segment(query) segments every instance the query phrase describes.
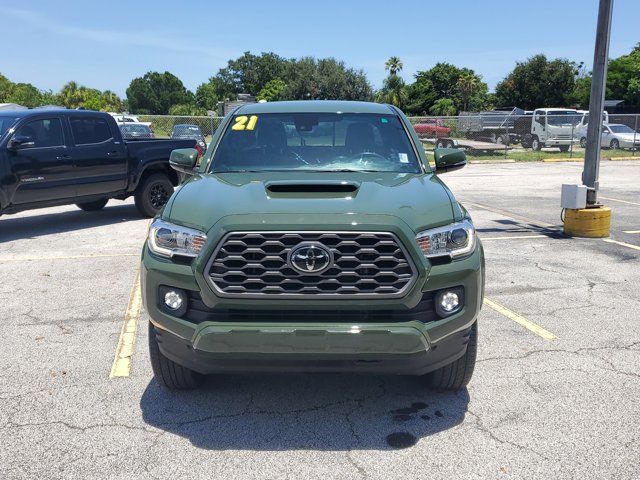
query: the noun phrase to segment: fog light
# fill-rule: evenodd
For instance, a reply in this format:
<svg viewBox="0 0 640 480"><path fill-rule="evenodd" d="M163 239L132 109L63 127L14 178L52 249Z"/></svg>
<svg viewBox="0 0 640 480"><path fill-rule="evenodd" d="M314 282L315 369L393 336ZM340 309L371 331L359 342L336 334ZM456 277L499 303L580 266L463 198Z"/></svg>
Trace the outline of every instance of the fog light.
<svg viewBox="0 0 640 480"><path fill-rule="evenodd" d="M442 290L435 295L435 308L436 312L439 316L444 318L460 311L464 305L464 287L456 287Z"/></svg>
<svg viewBox="0 0 640 480"><path fill-rule="evenodd" d="M158 290L158 302L160 309L171 316L180 317L184 316L186 314L188 307L188 298L187 293L185 290L178 288L166 286L160 286Z"/></svg>
<svg viewBox="0 0 640 480"><path fill-rule="evenodd" d="M173 290L169 290L164 296L164 300L165 304L169 309L174 310L179 310L183 303L183 299L181 295Z"/></svg>
<svg viewBox="0 0 640 480"><path fill-rule="evenodd" d="M447 292L441 296L440 302L440 306L442 310L448 313L454 311L459 305L459 297L456 293L452 292Z"/></svg>

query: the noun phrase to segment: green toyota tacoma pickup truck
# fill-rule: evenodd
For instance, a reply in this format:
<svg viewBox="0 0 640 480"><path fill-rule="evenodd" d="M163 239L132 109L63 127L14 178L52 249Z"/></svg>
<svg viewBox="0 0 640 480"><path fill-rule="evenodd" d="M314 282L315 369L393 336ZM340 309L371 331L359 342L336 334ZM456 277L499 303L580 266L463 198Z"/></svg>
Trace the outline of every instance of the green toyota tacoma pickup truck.
<svg viewBox="0 0 640 480"><path fill-rule="evenodd" d="M149 342L151 363L158 382L173 390L196 387L207 373L271 371L359 372L420 375L435 389L458 389L468 384L474 368L477 346L477 321L484 293L484 256L471 219L437 175L466 165L464 152L451 149L435 150L435 170L430 166L416 134L402 112L393 106L363 102L307 101L248 104L237 109L221 123L202 162L196 167L197 152L190 149L175 150L170 157L174 168L192 177L177 189L151 227L143 250L141 275L144 304L150 317Z"/></svg>

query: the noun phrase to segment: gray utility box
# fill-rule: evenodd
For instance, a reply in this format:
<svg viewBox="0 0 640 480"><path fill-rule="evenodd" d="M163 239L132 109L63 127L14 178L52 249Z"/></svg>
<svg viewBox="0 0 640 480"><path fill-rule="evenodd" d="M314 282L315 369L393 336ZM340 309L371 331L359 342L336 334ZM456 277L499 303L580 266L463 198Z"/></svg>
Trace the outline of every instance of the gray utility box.
<svg viewBox="0 0 640 480"><path fill-rule="evenodd" d="M587 187L583 185L562 184L561 197L561 207L569 209L582 209L586 208L586 203Z"/></svg>

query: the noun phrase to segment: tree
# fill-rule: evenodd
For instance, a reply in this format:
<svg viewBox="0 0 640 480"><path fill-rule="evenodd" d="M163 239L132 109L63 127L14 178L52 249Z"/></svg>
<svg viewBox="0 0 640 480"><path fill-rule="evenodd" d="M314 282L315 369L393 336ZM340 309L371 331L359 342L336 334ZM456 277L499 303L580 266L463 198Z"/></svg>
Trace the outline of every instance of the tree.
<svg viewBox="0 0 640 480"><path fill-rule="evenodd" d="M630 53L609 61L608 68L606 97L609 99L619 99L623 100L630 105L640 105L640 97L638 89L638 78L640 78L640 43L637 43Z"/></svg>
<svg viewBox="0 0 640 480"><path fill-rule="evenodd" d="M430 109L430 114L438 116L452 116L456 114L456 107L453 100L449 98L441 98L436 101Z"/></svg>
<svg viewBox="0 0 640 480"><path fill-rule="evenodd" d="M465 72L458 78L457 85L457 89L462 103L460 108L464 111L468 111L469 103L470 99L478 92L479 88L479 78L469 72Z"/></svg>
<svg viewBox="0 0 640 480"><path fill-rule="evenodd" d="M148 72L142 77L133 79L126 91L129 107L133 113L141 113L158 114L163 115L168 113L171 106L179 104L189 104L194 103L193 94L187 90L181 80L166 70L164 73L154 72Z"/></svg>
<svg viewBox="0 0 640 480"><path fill-rule="evenodd" d="M0 75L0 103L8 103L8 99L10 95L11 91L12 83L8 78L1 74Z"/></svg>
<svg viewBox="0 0 640 480"><path fill-rule="evenodd" d="M207 114L206 110L192 103L190 104L177 104L171 106L168 113L171 115L190 116L203 116Z"/></svg>
<svg viewBox="0 0 640 480"><path fill-rule="evenodd" d="M275 78L267 83L260 91L257 97L258 100L272 101L283 100L285 91L287 86L285 82L279 78Z"/></svg>
<svg viewBox="0 0 640 480"><path fill-rule="evenodd" d="M390 74L384 81L382 89L379 91L376 99L378 102L391 104L400 108L402 108L408 99L405 83L402 78L395 74Z"/></svg>
<svg viewBox="0 0 640 480"><path fill-rule="evenodd" d="M385 64L385 70L389 71L390 75L397 75L397 73L403 69L403 64L399 57L395 56L393 56L389 58Z"/></svg>
<svg viewBox="0 0 640 480"><path fill-rule="evenodd" d="M221 84L224 85L224 89L235 94L240 93L248 93L253 95L257 95L267 83L275 78L283 78L288 65L289 61L272 52L264 52L259 55L255 55L250 52L245 52L242 56L234 60L229 60L227 66L219 71L216 77Z"/></svg>
<svg viewBox="0 0 640 480"><path fill-rule="evenodd" d="M426 78L420 78L406 88L407 98L404 110L406 113L414 115L426 115L434 103L437 99L437 94L431 81Z"/></svg>
<svg viewBox="0 0 640 480"><path fill-rule="evenodd" d="M217 95L215 84L211 82L201 84L197 87L195 95L195 102L196 106L205 110L216 110L219 99Z"/></svg>
<svg viewBox="0 0 640 480"><path fill-rule="evenodd" d="M440 62L428 70L416 72L414 84L409 87L409 112L420 114L430 110L436 101L440 99L450 99L453 103L455 110L482 109L488 104L488 87L473 70L466 68L460 68L448 63Z"/></svg>
<svg viewBox="0 0 640 480"><path fill-rule="evenodd" d="M290 62L283 78L287 86L282 97L287 100L320 99L358 100L366 101L373 99L373 91L363 71L346 67L345 63L332 58L316 59L312 57L304 57Z"/></svg>
<svg viewBox="0 0 640 480"><path fill-rule="evenodd" d="M571 96L574 91L576 77L581 66L566 59L555 59L549 62L544 54L538 54L521 63L519 61L513 71L502 81L496 87L496 100L500 106L518 106L525 109L533 109L541 107L561 107L571 102Z"/></svg>
<svg viewBox="0 0 640 480"><path fill-rule="evenodd" d="M35 107L40 105L42 100L42 96L40 91L36 87L29 83L15 83L11 85L7 102L19 104L30 108Z"/></svg>

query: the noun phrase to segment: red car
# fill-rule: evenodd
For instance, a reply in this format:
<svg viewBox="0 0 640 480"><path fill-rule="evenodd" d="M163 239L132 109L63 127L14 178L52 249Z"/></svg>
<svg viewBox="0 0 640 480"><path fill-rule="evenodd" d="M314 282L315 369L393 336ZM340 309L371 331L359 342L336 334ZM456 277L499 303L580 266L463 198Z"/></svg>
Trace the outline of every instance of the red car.
<svg viewBox="0 0 640 480"><path fill-rule="evenodd" d="M416 132L419 136L434 137L440 138L449 136L451 132L451 128L444 125L444 121L440 119L425 119L413 125L413 127Z"/></svg>

